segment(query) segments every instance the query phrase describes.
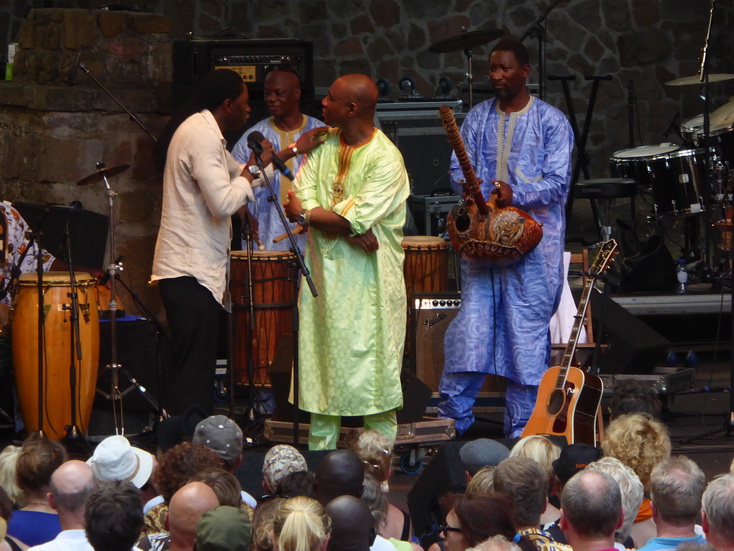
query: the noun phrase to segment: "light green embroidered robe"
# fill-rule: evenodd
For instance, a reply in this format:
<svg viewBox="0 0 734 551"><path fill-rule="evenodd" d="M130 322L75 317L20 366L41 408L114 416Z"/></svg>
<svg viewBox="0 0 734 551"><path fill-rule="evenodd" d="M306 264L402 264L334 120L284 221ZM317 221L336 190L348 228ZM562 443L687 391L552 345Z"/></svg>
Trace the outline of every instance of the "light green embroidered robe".
<svg viewBox="0 0 734 551"><path fill-rule="evenodd" d="M295 185L304 209L320 206L348 219L355 235L364 233L371 228L379 243L379 250L368 254L342 237L309 228L306 261L320 296L313 298L305 281L301 283L299 341L299 406L305 410L321 414L347 416L374 414L402 407L400 375L406 329L406 293L403 274L404 253L401 245L409 184L401 153L381 131L377 130L369 142L356 148L343 145L340 130L333 129L325 143L310 154L298 174Z"/></svg>

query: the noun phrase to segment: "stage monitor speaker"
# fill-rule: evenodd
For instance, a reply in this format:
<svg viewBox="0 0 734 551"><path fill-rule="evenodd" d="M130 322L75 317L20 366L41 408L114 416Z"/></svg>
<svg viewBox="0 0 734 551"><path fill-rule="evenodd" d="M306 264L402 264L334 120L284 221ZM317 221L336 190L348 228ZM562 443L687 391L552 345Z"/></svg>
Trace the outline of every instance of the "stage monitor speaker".
<svg viewBox="0 0 734 551"><path fill-rule="evenodd" d="M621 374L650 374L657 365L662 365L666 354L671 345L670 341L662 336L611 299L607 301L604 319L602 320L604 294L594 291L591 296L592 320L595 328L604 327L604 334L601 341L609 343L606 351L599 359L598 365L600 373Z"/></svg>
<svg viewBox="0 0 734 551"><path fill-rule="evenodd" d="M437 392L444 365L444 336L449 325L459 312L461 301L460 294L456 292L442 292L440 293L419 293L413 294L410 300L410 318L411 366L417 378L428 386L433 392Z"/></svg>

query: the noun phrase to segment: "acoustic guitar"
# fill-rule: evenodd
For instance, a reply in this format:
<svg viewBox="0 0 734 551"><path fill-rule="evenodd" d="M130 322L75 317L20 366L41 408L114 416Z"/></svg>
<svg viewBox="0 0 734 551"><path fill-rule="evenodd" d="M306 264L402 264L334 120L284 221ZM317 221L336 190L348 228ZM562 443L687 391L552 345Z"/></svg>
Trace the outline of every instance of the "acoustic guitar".
<svg viewBox="0 0 734 551"><path fill-rule="evenodd" d="M576 348L579 332L588 307L591 292L598 276L607 269L618 246L614 239L604 243L589 271L567 346L565 350L561 366L550 367L544 374L540 382L537 400L532 414L523 432L522 437L533 435L550 435L565 436L569 444L582 443L597 445L597 419L603 391L603 382L599 377L571 365Z"/></svg>

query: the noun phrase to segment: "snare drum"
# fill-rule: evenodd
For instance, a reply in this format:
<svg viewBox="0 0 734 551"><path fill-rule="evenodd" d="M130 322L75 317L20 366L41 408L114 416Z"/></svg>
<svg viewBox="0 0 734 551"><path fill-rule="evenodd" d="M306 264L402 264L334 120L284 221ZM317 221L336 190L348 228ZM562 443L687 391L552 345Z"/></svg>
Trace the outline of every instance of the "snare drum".
<svg viewBox="0 0 734 551"><path fill-rule="evenodd" d="M407 298L410 303L412 294L419 293L448 291L448 261L449 247L447 242L439 237L425 236L405 236L402 242L402 246L405 252L404 271Z"/></svg>
<svg viewBox="0 0 734 551"><path fill-rule="evenodd" d="M248 359L252 348L255 384L269 384L268 368L274 360L277 342L284 335L292 333L293 311L296 306L297 294L295 279L297 272L295 254L285 251L254 251L252 259L252 281L253 307L255 315L255 334L250 342L248 290L249 284L247 255L246 251L232 251L231 256L230 290L233 306L232 322L233 330L233 368L241 383L245 384L249 381L247 373Z"/></svg>
<svg viewBox="0 0 734 551"><path fill-rule="evenodd" d="M715 147L728 164L730 168L734 167L734 124L715 124L711 123L710 128L711 146ZM681 133L684 138L698 147L704 147L704 132L703 115L701 114L682 123L681 128Z"/></svg>
<svg viewBox="0 0 734 551"><path fill-rule="evenodd" d="M66 426L71 424L71 333L70 312L71 300L68 296L71 290L68 272L49 272L43 275L44 306L46 312L44 322L43 420L40 427L38 421L38 312L37 273L21 274L13 322L12 341L16 384L21 412L27 429L32 432L41 427L50 439L62 439L66 434ZM86 433L91 414L98 375L100 340L96 280L86 273L76 273L79 310L79 337L82 353L81 363L76 362L76 423L82 433Z"/></svg>
<svg viewBox="0 0 734 551"><path fill-rule="evenodd" d="M650 145L621 150L614 153L610 160L610 172L613 177L634 179L641 188L648 189L652 187L653 180L665 177L666 172L665 163L668 155L678 150L679 146L672 144L661 144L659 145Z"/></svg>
<svg viewBox="0 0 734 551"><path fill-rule="evenodd" d="M696 214L704 210L702 191L705 162L704 149L682 149L672 144L663 144L659 146L644 146L615 152L611 160L612 172L620 177L634 178L638 183L652 190L655 212L658 216Z"/></svg>

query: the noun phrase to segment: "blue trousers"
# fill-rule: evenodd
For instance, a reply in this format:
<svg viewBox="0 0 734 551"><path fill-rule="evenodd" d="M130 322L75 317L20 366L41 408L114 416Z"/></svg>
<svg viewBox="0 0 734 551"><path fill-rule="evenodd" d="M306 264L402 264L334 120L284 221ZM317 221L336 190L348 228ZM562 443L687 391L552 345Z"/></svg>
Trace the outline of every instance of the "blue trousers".
<svg viewBox="0 0 734 551"><path fill-rule="evenodd" d="M444 373L439 384L439 390L441 401L438 406L439 416L454 419L456 423L456 429L459 434L463 434L475 421L472 411L476 398L483 384L486 374L473 372L461 372L457 373ZM505 395L506 406L504 420L504 432L507 438L516 438L520 436L528 421L534 407L538 391L538 386L518 384L508 379Z"/></svg>

